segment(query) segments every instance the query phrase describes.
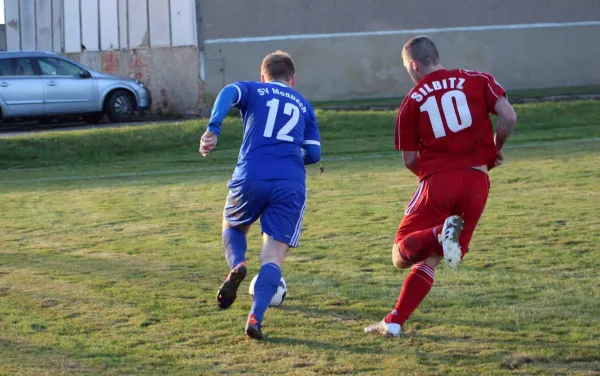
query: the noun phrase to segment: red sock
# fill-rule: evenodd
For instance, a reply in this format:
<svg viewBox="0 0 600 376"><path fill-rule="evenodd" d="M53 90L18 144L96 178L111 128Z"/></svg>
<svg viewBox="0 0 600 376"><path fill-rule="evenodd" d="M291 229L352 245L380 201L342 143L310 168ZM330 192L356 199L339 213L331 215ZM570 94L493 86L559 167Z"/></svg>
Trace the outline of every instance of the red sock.
<svg viewBox="0 0 600 376"><path fill-rule="evenodd" d="M429 257L436 247L441 247L438 240L438 235L441 230L441 226L436 226L425 230L413 232L400 241L399 246L402 258L409 263L418 263Z"/></svg>
<svg viewBox="0 0 600 376"><path fill-rule="evenodd" d="M389 323L393 322L398 324L403 325L429 292L434 282L434 270L431 266L421 263L414 266L404 281L399 297L398 301L393 311L385 317L385 322Z"/></svg>

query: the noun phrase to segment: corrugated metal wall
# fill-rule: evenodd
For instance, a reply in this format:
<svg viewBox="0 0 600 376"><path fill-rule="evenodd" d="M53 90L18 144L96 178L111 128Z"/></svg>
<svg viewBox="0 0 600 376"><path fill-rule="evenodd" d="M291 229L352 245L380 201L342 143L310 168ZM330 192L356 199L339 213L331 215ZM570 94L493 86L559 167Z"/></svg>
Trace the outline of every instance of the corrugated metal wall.
<svg viewBox="0 0 600 376"><path fill-rule="evenodd" d="M5 15L7 27L7 47L8 51L29 50L40 50L69 53L81 52L83 47L88 51L102 51L148 47L190 46L197 45L197 33L195 0L5 0Z"/></svg>

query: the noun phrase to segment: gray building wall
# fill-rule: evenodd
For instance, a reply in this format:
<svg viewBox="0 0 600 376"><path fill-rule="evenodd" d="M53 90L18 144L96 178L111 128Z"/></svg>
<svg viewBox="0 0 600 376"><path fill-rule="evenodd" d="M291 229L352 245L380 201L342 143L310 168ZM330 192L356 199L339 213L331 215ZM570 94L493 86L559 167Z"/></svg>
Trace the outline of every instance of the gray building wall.
<svg viewBox="0 0 600 376"><path fill-rule="evenodd" d="M5 51L7 50L6 37L6 25L4 24L0 24L0 51Z"/></svg>
<svg viewBox="0 0 600 376"><path fill-rule="evenodd" d="M290 52L297 63L297 89L309 98L317 100L397 96L403 95L413 86L401 62L401 47L410 38L421 33L430 36L438 45L443 63L447 68L467 68L492 73L508 89L521 89L600 84L600 0L579 0L575 3L562 0L507 0L500 2L493 0L459 0L455 1L421 0L417 2L409 0L329 0L325 1L297 0L293 2L277 0L220 1L200 0L205 44L205 89L211 98L226 84L232 81L258 79L260 63L265 54L280 49Z"/></svg>
<svg viewBox="0 0 600 376"><path fill-rule="evenodd" d="M198 68L200 64L198 49L193 47L186 47L152 48L111 51L73 53L65 55L95 70L107 73L128 76L143 82L150 88L153 98L151 113L159 115L200 115L204 106L203 84L199 76Z"/></svg>

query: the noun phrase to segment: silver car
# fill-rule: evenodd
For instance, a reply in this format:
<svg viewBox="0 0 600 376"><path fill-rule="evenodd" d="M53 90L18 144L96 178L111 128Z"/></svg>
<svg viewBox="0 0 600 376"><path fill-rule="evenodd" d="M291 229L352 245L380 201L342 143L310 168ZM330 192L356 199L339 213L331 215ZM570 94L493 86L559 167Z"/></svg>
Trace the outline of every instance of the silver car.
<svg viewBox="0 0 600 376"><path fill-rule="evenodd" d="M129 122L136 111L143 111L150 108L152 100L150 91L140 82L131 78L100 73L57 54L45 52L1 52L0 57L0 119L31 118L45 119L69 115L81 115L88 123L99 123L106 115L113 122Z"/></svg>

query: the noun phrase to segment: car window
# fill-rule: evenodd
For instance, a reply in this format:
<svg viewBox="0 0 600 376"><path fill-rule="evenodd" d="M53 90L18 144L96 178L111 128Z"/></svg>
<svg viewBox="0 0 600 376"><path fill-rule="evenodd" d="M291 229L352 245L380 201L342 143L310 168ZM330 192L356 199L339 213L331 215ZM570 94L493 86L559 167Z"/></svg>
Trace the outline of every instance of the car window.
<svg viewBox="0 0 600 376"><path fill-rule="evenodd" d="M0 76L36 76L33 66L29 58L14 58L10 59L0 59Z"/></svg>
<svg viewBox="0 0 600 376"><path fill-rule="evenodd" d="M13 69L9 59L1 59L0 62L0 76L12 76Z"/></svg>
<svg viewBox="0 0 600 376"><path fill-rule="evenodd" d="M55 58L39 58L38 62L44 76L74 76L79 77L82 69L74 64L68 62L64 60Z"/></svg>

